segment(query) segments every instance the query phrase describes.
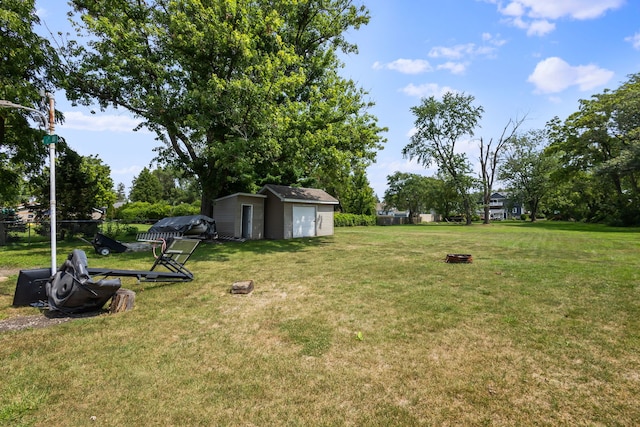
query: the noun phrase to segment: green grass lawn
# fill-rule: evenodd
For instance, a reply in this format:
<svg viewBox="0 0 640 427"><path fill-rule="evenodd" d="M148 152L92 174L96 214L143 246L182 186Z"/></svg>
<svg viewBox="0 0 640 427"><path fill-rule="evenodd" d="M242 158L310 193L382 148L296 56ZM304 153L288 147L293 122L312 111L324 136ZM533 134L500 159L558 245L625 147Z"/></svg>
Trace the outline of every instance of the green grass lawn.
<svg viewBox="0 0 640 427"><path fill-rule="evenodd" d="M349 426L380 425L637 425L640 412L640 230L578 224L544 222L537 224L504 222L487 226L431 225L336 229L336 236L308 239L201 245L188 265L196 277L192 283L152 284L124 280L122 286L137 292L134 311L77 320L50 327L0 333L0 425L55 426L110 425ZM59 262L76 246L86 249L90 267L147 268L153 261L150 253L96 255L87 244L59 243ZM0 268L30 268L50 265L47 245L0 247ZM16 275L0 284L0 319L39 312L33 308L11 308ZM249 296L228 293L233 282L254 279L255 289ZM472 253L473 264L446 264L446 253Z"/></svg>

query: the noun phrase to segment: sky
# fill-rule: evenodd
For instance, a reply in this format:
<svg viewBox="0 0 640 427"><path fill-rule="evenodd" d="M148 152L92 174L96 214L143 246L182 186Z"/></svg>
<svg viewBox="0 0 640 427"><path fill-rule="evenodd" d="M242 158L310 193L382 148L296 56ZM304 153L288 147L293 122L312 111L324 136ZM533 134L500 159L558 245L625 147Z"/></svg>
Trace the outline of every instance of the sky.
<svg viewBox="0 0 640 427"><path fill-rule="evenodd" d="M435 175L435 167L422 165L402 157L402 150L409 142L415 118L410 108L420 104L422 98L433 96L439 98L448 91L473 95L475 106L483 106L484 112L474 139L459 141L459 150L465 152L472 163L478 165L478 138L497 140L510 120L525 119L519 130L540 129L553 117L566 118L579 108L579 100L620 86L632 74L640 72L640 0L353 0L366 5L372 17L368 25L347 34L348 40L358 45L358 54L343 55L342 75L355 81L376 105L369 111L378 118L378 124L389 129L382 135L388 140L378 153L376 162L368 168L368 178L376 194L382 198L387 187L387 177L397 171L415 173L430 176ZM56 108L65 114L66 123L57 127L55 133L63 137L81 155L96 155L110 167L114 184L122 183L129 189L133 179L145 167L149 167L155 155L153 149L159 145L153 133L143 130L133 131L139 121L125 111L72 106L60 91L56 95ZM53 33L69 29L66 14L68 8L63 0L37 0L38 16Z"/></svg>

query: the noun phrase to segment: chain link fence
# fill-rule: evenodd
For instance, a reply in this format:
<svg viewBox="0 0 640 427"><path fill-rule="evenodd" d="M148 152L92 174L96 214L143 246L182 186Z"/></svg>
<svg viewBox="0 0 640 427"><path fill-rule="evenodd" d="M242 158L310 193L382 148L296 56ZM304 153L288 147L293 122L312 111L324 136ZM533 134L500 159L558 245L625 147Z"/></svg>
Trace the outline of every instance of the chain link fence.
<svg viewBox="0 0 640 427"><path fill-rule="evenodd" d="M0 221L0 246L4 246L11 243L28 243L46 240L50 240L51 230L51 225L50 221L33 221L12 220L8 221ZM58 220L56 223L56 240L63 240L77 236L84 237L92 237L98 232L103 221L99 220Z"/></svg>

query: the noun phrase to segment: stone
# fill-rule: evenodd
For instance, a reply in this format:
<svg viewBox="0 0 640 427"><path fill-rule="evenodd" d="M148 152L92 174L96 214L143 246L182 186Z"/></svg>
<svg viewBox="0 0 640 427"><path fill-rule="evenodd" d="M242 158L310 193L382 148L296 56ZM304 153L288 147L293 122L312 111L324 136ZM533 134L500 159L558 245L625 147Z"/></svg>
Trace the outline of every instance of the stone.
<svg viewBox="0 0 640 427"><path fill-rule="evenodd" d="M248 280L246 281L242 281L234 282L231 288L230 292L233 294L248 294L252 292L254 288L254 285L253 280Z"/></svg>

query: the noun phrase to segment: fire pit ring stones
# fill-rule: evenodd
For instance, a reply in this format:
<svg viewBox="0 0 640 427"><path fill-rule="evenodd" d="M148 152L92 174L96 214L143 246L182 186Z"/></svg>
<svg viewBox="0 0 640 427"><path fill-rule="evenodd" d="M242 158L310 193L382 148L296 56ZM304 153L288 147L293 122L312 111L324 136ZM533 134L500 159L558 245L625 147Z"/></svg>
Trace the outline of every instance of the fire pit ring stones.
<svg viewBox="0 0 640 427"><path fill-rule="evenodd" d="M445 262L450 263L472 263L473 259L471 254L447 254L445 261Z"/></svg>

